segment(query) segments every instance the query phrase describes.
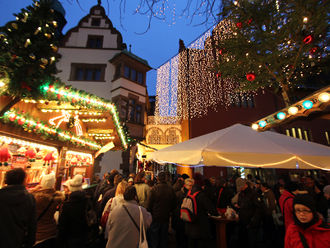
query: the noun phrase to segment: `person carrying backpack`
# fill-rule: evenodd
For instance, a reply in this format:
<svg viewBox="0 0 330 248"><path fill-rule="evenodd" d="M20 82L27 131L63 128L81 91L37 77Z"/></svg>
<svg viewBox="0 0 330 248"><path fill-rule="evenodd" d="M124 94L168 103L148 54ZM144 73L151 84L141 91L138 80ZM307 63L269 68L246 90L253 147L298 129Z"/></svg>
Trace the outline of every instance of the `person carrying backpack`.
<svg viewBox="0 0 330 248"><path fill-rule="evenodd" d="M212 231L210 225L208 214L216 216L218 215L216 208L212 203L210 199L207 197L202 188L203 184L203 179L201 173L195 173L193 177L194 181L194 184L190 193L193 196L196 192L200 192L195 195L197 209L196 210L196 218L191 222L185 222L185 228L186 234L188 238L188 248L194 248L211 247L215 241L215 237L212 237Z"/></svg>

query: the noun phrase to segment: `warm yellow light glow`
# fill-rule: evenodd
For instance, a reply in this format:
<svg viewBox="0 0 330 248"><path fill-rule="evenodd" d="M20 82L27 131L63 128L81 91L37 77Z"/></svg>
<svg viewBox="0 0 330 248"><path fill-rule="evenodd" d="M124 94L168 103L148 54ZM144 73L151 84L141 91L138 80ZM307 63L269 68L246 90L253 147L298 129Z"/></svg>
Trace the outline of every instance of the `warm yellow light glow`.
<svg viewBox="0 0 330 248"><path fill-rule="evenodd" d="M293 160L298 160L303 162L314 168L319 169L326 170L330 170L330 169L326 169L310 163L302 159L297 156L292 156L291 158L276 162L271 163L259 164L252 164L244 162L244 163L231 160L219 155L217 155L217 157L225 161L237 166L241 166L260 167L267 167L271 166L280 165L289 162Z"/></svg>
<svg viewBox="0 0 330 248"><path fill-rule="evenodd" d="M318 97L318 100L322 102L328 102L330 99L330 94L326 92L321 93Z"/></svg>
<svg viewBox="0 0 330 248"><path fill-rule="evenodd" d="M1 79L0 83L0 87L1 87L5 86L5 84Z"/></svg>
<svg viewBox="0 0 330 248"><path fill-rule="evenodd" d="M307 23L308 22L308 18L306 17L303 18L303 23Z"/></svg>
<svg viewBox="0 0 330 248"><path fill-rule="evenodd" d="M298 110L298 108L293 106L294 107L290 107L288 110L288 113L292 115L293 115L297 114Z"/></svg>
<svg viewBox="0 0 330 248"><path fill-rule="evenodd" d="M258 130L259 126L259 125L255 123L254 124L253 123L251 127L253 128L251 129Z"/></svg>

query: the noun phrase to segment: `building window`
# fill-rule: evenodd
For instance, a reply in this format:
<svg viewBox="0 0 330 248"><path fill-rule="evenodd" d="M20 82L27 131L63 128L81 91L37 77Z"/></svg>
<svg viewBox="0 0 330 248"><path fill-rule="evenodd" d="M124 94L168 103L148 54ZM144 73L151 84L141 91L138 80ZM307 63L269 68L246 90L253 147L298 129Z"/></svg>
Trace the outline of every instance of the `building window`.
<svg viewBox="0 0 330 248"><path fill-rule="evenodd" d="M116 66L114 78L115 79L120 77L121 65L122 64L120 64Z"/></svg>
<svg viewBox="0 0 330 248"><path fill-rule="evenodd" d="M309 141L311 140L311 136L310 131L301 129L302 128L292 128L290 129L286 129L286 131L285 131L287 136L292 136L290 137L298 138L304 140Z"/></svg>
<svg viewBox="0 0 330 248"><path fill-rule="evenodd" d="M143 122L143 118L142 105L136 103L138 102L134 99L129 99L128 101L126 100L122 100L121 103L121 117L127 119L128 121L140 124L144 123Z"/></svg>
<svg viewBox="0 0 330 248"><path fill-rule="evenodd" d="M136 70L125 65L124 68L124 77L131 80L132 81L136 82L143 85L143 73Z"/></svg>
<svg viewBox="0 0 330 248"><path fill-rule="evenodd" d="M89 35L88 38L87 44L87 48L102 48L103 46L103 36L95 36Z"/></svg>
<svg viewBox="0 0 330 248"><path fill-rule="evenodd" d="M136 105L136 122L138 123L142 123L142 106L140 105Z"/></svg>
<svg viewBox="0 0 330 248"><path fill-rule="evenodd" d="M121 117L125 120L127 119L127 107L128 103L127 100L122 99L121 102L120 113Z"/></svg>
<svg viewBox="0 0 330 248"><path fill-rule="evenodd" d="M71 67L71 73L70 80L83 81L104 81L105 67L107 66L104 64L72 64Z"/></svg>
<svg viewBox="0 0 330 248"><path fill-rule="evenodd" d="M137 72L137 81L139 84L143 84L143 73L141 72Z"/></svg>
<svg viewBox="0 0 330 248"><path fill-rule="evenodd" d="M131 77L130 76L130 68L127 66L125 66L124 69L124 76L127 78Z"/></svg>
<svg viewBox="0 0 330 248"><path fill-rule="evenodd" d="M100 23L101 19L99 18L92 18L92 20L91 25L94 26L100 26Z"/></svg>

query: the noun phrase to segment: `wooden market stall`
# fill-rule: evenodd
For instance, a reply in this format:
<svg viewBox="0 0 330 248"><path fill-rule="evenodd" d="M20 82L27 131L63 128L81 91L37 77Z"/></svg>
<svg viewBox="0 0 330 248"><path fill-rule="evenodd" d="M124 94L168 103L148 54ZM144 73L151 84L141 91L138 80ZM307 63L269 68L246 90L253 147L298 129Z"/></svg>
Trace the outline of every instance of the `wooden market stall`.
<svg viewBox="0 0 330 248"><path fill-rule="evenodd" d="M110 150L126 149L128 145L128 137L125 129L121 125L115 105L111 102L61 84L48 84L41 86L42 100L26 99L13 102L13 97L4 95L0 96L0 111L1 115L0 128L0 189L3 185L4 175L8 169L20 167L27 171L27 183L33 185L37 184L43 175L49 173L55 173L57 178L57 186L60 186L62 181L72 177L76 174L81 174L85 177L86 181L91 180L93 173L93 167L95 159L100 153Z"/></svg>

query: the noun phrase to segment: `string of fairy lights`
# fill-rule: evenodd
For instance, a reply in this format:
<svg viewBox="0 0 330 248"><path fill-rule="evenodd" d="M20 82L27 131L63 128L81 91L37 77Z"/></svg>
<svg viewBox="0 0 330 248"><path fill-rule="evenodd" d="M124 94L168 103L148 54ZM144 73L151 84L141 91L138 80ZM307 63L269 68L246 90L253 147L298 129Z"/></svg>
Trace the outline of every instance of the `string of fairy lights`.
<svg viewBox="0 0 330 248"><path fill-rule="evenodd" d="M227 79L221 78L221 75L213 72L214 62L220 56L219 52L215 52L214 45L219 39L223 39L231 35L231 22L224 20L217 25L212 27L194 41L185 49L157 69L157 87L156 104L155 119L157 123L171 124L174 118L168 118L176 116L176 120L185 119L198 118L207 115L208 111L212 110L216 111L219 104L226 108L240 101L245 98L245 100L250 100L255 93L248 94L242 91L237 91L237 82L232 79Z"/></svg>

